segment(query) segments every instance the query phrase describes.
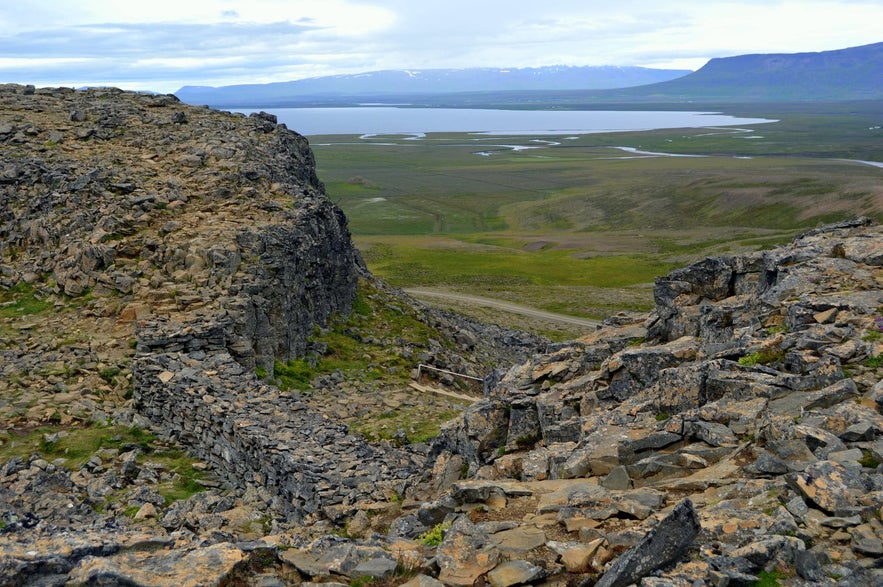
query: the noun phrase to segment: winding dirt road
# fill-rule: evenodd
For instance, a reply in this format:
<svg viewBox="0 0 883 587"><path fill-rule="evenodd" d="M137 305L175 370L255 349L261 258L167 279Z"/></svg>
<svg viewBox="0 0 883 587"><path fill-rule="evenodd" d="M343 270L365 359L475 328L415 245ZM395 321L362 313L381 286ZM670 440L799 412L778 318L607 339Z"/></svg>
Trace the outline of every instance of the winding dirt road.
<svg viewBox="0 0 883 587"><path fill-rule="evenodd" d="M438 290L418 288L410 288L403 290L408 294L416 298L439 298L462 302L469 304L483 306L534 318L576 326L594 329L600 325L600 321L549 312L497 299Z"/></svg>

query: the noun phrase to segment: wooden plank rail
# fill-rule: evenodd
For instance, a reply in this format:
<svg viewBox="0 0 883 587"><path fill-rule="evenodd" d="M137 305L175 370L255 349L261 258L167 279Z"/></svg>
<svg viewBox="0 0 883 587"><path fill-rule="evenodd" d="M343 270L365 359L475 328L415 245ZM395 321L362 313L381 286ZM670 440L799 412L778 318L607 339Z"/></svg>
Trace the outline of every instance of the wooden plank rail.
<svg viewBox="0 0 883 587"><path fill-rule="evenodd" d="M423 364L418 364L418 370L417 376L418 381L424 369L427 370L438 372L454 376L472 380L476 381L483 382L485 379L477 377L458 373L451 371L438 368Z"/></svg>
<svg viewBox="0 0 883 587"><path fill-rule="evenodd" d="M427 386L414 382L410 382L409 385L414 389L423 392L432 393L470 402L474 403L482 398L460 394Z"/></svg>

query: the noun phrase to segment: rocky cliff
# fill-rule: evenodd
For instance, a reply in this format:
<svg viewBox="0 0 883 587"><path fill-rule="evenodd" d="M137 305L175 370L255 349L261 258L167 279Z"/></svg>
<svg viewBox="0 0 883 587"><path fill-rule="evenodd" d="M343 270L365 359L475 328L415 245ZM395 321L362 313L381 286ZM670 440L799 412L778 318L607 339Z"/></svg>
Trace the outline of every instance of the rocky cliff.
<svg viewBox="0 0 883 587"><path fill-rule="evenodd" d="M349 240L344 217L324 196L305 140L264 115L246 117L183 105L170 96L5 86L0 87L0 200L0 533L0 585L272 585L323 582L510 587L521 584L626 586L750 585L759 580L787 585L873 585L883 581L883 415L883 229L863 219L806 233L785 247L736 257L707 259L657 280L653 313L616 315L584 339L552 345L525 335L431 311L370 278ZM470 406L445 396L423 396L407 387L408 370L419 362L486 378L484 395ZM430 443L413 424L452 419ZM355 432L368 420L379 442ZM381 433L391 420L403 427Z"/></svg>
<svg viewBox="0 0 883 587"><path fill-rule="evenodd" d="M344 216L324 196L306 139L278 125L270 115L241 116L182 106L174 97L129 94L115 90L39 90L7 85L2 93L4 116L0 136L4 148L0 237L4 286L31 283L44 295L55 293L75 298L116 294L129 303L120 313L124 320L159 312L184 322L194 313L212 313L227 322L228 347L245 367L272 366L275 357L286 358L303 353L307 333L335 312L348 313L362 263L350 242Z"/></svg>

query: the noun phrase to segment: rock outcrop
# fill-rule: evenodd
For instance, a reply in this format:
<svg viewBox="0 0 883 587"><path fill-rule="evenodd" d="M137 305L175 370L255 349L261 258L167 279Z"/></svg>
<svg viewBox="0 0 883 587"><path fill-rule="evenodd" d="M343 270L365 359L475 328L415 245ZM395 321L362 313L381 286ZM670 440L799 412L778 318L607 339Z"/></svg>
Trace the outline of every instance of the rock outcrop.
<svg viewBox="0 0 883 587"><path fill-rule="evenodd" d="M224 317L229 349L245 367L272 367L274 359L302 355L308 333L335 313L348 313L363 265L349 238L343 213L326 199L306 140L265 113L248 117L182 105L173 96L139 95L106 88L83 91L51 89L26 92L22 87L6 86L0 97L5 117L0 139L4 145L0 229L3 282L7 287L23 281L49 287L43 276L51 275L51 290L74 297L112 293L133 296L125 315L136 318L151 312L182 317L198 311Z"/></svg>
<svg viewBox="0 0 883 587"><path fill-rule="evenodd" d="M351 435L346 426L328 421L327 417L306 406L297 395L280 394L278 389L260 381L231 357L224 344L223 328L202 328L191 326L170 334L167 326L154 323L139 328L139 354L134 365L135 403L137 410L224 476L230 483L243 489L253 485L268 493L276 515L301 523L322 518L338 519L342 515L355 513L357 505L384 503L396 495L404 495L411 480L422 467L422 459L387 445L371 445L361 437Z"/></svg>
<svg viewBox="0 0 883 587"><path fill-rule="evenodd" d="M557 512L557 522L569 528L589 528L610 547L612 529L620 533L624 520L654 520L646 542L663 527L658 517L681 496L691 496L702 531L686 557L687 540L678 552L653 564L638 563L640 550L623 554L597 584L686 584L698 580L719 584L746 584L768 571L833 585L832 576L852 577L847 584L883 581L878 559L883 537L883 462L881 383L883 347L883 229L863 219L802 234L788 246L738 257L707 259L656 280L656 310L647 316L623 315L608 319L599 331L510 370L486 399L468 408L461 419L448 425L433 445L442 462L458 455L485 485L475 501L486 503L491 495L510 500L510 478L536 491L543 485L562 487L539 501L537 512ZM657 582L647 575L661 567L667 579Z"/></svg>

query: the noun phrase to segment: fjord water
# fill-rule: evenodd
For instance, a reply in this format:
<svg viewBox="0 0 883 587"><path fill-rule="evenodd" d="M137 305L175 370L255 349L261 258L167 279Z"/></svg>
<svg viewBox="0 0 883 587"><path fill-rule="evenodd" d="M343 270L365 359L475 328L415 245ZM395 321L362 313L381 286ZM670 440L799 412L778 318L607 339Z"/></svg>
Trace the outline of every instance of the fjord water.
<svg viewBox="0 0 883 587"><path fill-rule="evenodd" d="M418 134L434 132L474 132L492 134L581 134L624 131L639 131L669 128L686 128L748 125L775 121L761 118L741 118L715 113L684 111L578 111L412 108L382 106L340 108L287 108L265 109L289 128L304 135L357 134ZM247 114L258 110L236 110Z"/></svg>

